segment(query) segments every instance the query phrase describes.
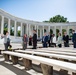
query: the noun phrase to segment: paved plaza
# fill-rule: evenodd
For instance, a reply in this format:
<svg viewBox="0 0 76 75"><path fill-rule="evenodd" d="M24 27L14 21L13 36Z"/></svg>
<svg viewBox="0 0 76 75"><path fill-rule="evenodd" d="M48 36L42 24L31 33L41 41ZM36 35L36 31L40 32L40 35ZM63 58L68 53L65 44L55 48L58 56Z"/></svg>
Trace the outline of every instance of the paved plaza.
<svg viewBox="0 0 76 75"><path fill-rule="evenodd" d="M4 61L4 59L3 55L0 55L0 75L43 75L43 74L37 71L37 67L35 65L33 66L34 68L28 71L26 71L24 66L20 64L12 65L12 62L10 61L6 61L8 62ZM14 43L12 43L13 48L22 48L22 44ZM35 61L33 61L34 64L38 65L41 64ZM0 50L1 48L4 49L4 45L0 45ZM72 44L69 48L69 49L73 49ZM57 72L54 72L54 75L60 75L55 73ZM38 44L38 46L42 46L42 44ZM58 69L57 66L55 69L59 70ZM62 47L65 49L68 49L66 48ZM29 46L28 47L29 49ZM39 68L38 69L39 71Z"/></svg>
<svg viewBox="0 0 76 75"><path fill-rule="evenodd" d="M12 65L12 64L11 60L10 62L4 62L4 60L3 55L0 55L0 75L44 75L41 73L39 73L32 69L28 71L26 71L24 70L24 66L18 64L16 65ZM17 48L22 48L22 44L14 43L12 43L12 45L14 49ZM0 44L0 49L4 49L4 45L2 44Z"/></svg>

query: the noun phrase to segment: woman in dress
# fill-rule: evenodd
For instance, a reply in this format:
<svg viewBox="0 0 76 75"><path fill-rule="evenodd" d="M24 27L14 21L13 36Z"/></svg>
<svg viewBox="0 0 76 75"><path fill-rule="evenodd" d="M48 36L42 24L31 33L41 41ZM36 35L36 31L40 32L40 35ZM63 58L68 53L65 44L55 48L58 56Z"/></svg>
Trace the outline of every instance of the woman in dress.
<svg viewBox="0 0 76 75"><path fill-rule="evenodd" d="M23 50L27 49L27 46L28 38L26 34L24 34L23 39Z"/></svg>
<svg viewBox="0 0 76 75"><path fill-rule="evenodd" d="M62 40L61 33L58 33L58 37L57 42L58 47L60 47L61 49L62 45Z"/></svg>
<svg viewBox="0 0 76 75"><path fill-rule="evenodd" d="M30 34L29 41L29 46L32 46L32 36Z"/></svg>

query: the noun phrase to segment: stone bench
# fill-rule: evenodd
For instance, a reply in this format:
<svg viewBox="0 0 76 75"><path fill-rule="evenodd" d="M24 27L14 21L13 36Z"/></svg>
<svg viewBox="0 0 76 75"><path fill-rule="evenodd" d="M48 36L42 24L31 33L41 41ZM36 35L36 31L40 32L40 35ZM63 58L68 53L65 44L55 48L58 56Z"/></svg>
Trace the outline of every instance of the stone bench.
<svg viewBox="0 0 76 75"><path fill-rule="evenodd" d="M37 56L26 54L14 52L6 51L3 52L3 53L5 56L5 60L9 54L10 55L13 57L12 59L14 63L15 61L18 62L18 57L22 57L24 62L25 67L27 68L31 68L33 59L35 61L37 61L41 63L41 67L43 72L43 75L53 75L53 67L56 66L60 68L61 68L61 72L62 74L59 75L68 75L68 74L63 74L67 72L68 73L68 71L71 71L73 73L70 75L76 75L76 64L62 61L48 58ZM63 72L64 73L62 73L62 72Z"/></svg>
<svg viewBox="0 0 76 75"><path fill-rule="evenodd" d="M47 49L49 51L54 51L65 52L76 53L76 50L72 49L64 48L41 48L42 50L46 50Z"/></svg>
<svg viewBox="0 0 76 75"><path fill-rule="evenodd" d="M15 52L23 53L28 54L39 56L48 57L53 58L54 56L54 58L66 60L71 61L76 61L76 57L74 56L62 55L58 54L50 53L38 52L34 50L35 51L30 51L26 50L28 51L20 50L15 50Z"/></svg>
<svg viewBox="0 0 76 75"><path fill-rule="evenodd" d="M0 55L2 51L6 51L4 49L0 49Z"/></svg>
<svg viewBox="0 0 76 75"><path fill-rule="evenodd" d="M40 49L42 50L36 50L34 51L38 52L51 53L58 54L71 56L76 56L76 53L72 52L74 53L70 52L63 52L52 50L45 49L45 50Z"/></svg>
<svg viewBox="0 0 76 75"><path fill-rule="evenodd" d="M27 49L22 51L32 51L39 52L50 53L63 55L74 56L76 56L76 53L75 52L71 52L61 51L57 51L55 50L57 49L53 50L54 49L50 50L47 48L40 48L36 49L32 50L34 49Z"/></svg>
<svg viewBox="0 0 76 75"><path fill-rule="evenodd" d="M12 48L12 50L7 50L9 51L20 50L23 48ZM0 48L0 55L2 51L6 51L4 48Z"/></svg>

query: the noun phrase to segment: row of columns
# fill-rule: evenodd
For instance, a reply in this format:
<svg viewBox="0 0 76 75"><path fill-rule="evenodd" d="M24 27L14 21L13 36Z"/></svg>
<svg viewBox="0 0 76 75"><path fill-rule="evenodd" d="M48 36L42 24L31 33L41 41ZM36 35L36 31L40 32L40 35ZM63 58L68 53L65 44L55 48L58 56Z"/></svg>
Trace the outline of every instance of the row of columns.
<svg viewBox="0 0 76 75"><path fill-rule="evenodd" d="M44 33L44 28L45 30L44 26L42 26L39 28L39 26L38 25L34 25L34 26L37 31L37 36L38 34L38 29L41 29L40 30L40 39L42 37ZM31 26L30 28L31 25L30 24L26 24L26 33L29 37L30 36L32 31L31 30ZM1 34L3 34L4 26L4 16L2 16L1 27ZM14 28L15 32L14 30L14 36L16 36L17 32L17 21L14 21ZM22 37L23 33L23 23L22 22L20 23L21 29L21 33L20 33ZM10 35L10 27L11 23L10 25L10 19L8 19L8 31ZM56 36L56 26L55 27L54 25L53 32ZM49 34L51 26L46 26L48 27L47 31ZM67 34L69 34L69 26L67 26ZM62 26L60 26L60 32L62 35Z"/></svg>

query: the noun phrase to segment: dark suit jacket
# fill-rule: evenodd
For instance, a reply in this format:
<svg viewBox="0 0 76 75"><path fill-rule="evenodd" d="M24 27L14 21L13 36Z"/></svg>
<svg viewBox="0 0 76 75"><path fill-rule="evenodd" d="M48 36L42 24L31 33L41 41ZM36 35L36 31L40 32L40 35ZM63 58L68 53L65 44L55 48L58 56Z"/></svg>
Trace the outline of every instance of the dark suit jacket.
<svg viewBox="0 0 76 75"><path fill-rule="evenodd" d="M53 35L48 35L48 40L51 40L52 36Z"/></svg>
<svg viewBox="0 0 76 75"><path fill-rule="evenodd" d="M64 36L66 35L63 36L63 41L66 41L64 42L69 43L69 36L68 35Z"/></svg>
<svg viewBox="0 0 76 75"><path fill-rule="evenodd" d="M37 46L37 34L34 34L33 37L33 44L36 44Z"/></svg>
<svg viewBox="0 0 76 75"><path fill-rule="evenodd" d="M48 42L48 36L43 36L42 39L43 44L44 43Z"/></svg>
<svg viewBox="0 0 76 75"><path fill-rule="evenodd" d="M76 42L76 33L74 33L72 37L72 42Z"/></svg>

